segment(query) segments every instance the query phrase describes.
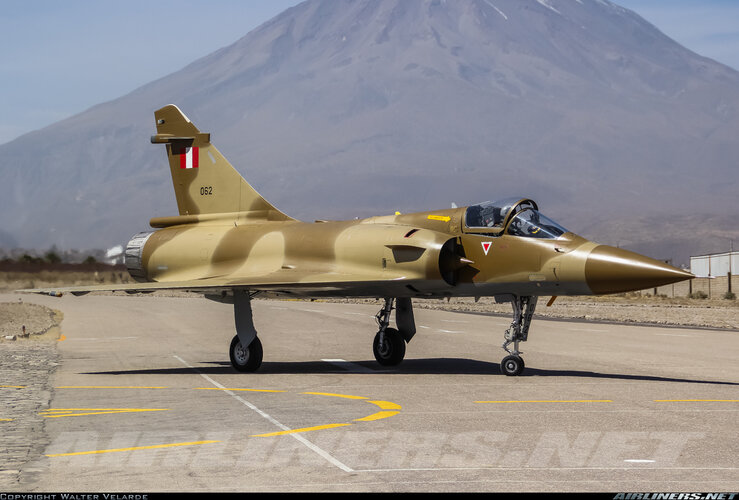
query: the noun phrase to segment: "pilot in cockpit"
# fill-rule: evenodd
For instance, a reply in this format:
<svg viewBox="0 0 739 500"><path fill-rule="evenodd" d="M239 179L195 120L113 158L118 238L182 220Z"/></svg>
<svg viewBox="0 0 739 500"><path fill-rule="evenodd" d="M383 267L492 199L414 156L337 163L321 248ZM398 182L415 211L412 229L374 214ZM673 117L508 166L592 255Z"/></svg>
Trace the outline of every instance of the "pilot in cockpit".
<svg viewBox="0 0 739 500"><path fill-rule="evenodd" d="M501 225L502 223L501 211L500 207L492 207L491 206L492 210L483 211L483 221L482 225L488 227L496 227Z"/></svg>

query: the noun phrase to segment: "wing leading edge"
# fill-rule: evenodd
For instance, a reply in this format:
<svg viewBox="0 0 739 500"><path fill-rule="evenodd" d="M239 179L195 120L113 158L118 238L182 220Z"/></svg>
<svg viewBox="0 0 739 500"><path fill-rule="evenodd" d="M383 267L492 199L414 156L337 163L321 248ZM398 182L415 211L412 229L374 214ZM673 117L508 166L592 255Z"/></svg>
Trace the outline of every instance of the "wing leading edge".
<svg viewBox="0 0 739 500"><path fill-rule="evenodd" d="M380 297L392 292L408 295L419 286L424 287L418 280L411 280L401 277L385 280L371 280L353 275L330 274L332 275L318 275L311 278L304 278L298 281L286 280L284 276L266 276L248 279L211 278L181 281L79 286L38 288L18 290L19 293L30 293L57 296L67 293L75 295L81 295L93 292L109 292L148 293L161 290L186 291L207 294L216 294L236 289L308 296L312 295L321 296L359 296Z"/></svg>

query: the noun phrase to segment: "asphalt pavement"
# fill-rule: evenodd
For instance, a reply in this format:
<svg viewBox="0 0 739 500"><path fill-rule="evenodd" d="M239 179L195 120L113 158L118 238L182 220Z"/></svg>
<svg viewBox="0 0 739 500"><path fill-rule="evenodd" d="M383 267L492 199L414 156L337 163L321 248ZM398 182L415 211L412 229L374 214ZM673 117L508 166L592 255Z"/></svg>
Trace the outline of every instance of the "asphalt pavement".
<svg viewBox="0 0 739 500"><path fill-rule="evenodd" d="M545 491L738 491L739 336L736 332L535 320L527 342L521 345L527 369L521 377L506 377L499 372L506 318L416 308L417 336L408 344L405 362L391 369L379 366L371 353L378 305L299 301L254 300L255 323L264 349L264 362L257 374L236 373L229 364L228 347L234 332L232 307L199 298L88 295L83 297L22 296L64 312L57 354L49 364L48 402L11 417L43 422L39 432L28 431L29 457L18 468L16 491L258 491L271 492L406 491L410 492ZM22 382L12 381L0 396L31 399ZM12 420L0 410L0 429ZM18 301L18 295L0 295L0 301Z"/></svg>

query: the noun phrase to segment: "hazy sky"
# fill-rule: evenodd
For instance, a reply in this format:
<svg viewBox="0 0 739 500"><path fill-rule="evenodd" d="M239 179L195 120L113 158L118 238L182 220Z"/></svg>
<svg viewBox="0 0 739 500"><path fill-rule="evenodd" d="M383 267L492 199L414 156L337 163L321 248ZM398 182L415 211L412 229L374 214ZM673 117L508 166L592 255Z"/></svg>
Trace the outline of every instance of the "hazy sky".
<svg viewBox="0 0 739 500"><path fill-rule="evenodd" d="M110 0L3 0L0 4L0 113L0 145L25 133L45 126L82 111L96 104L122 96L142 85L180 69L196 59L232 43L260 24L300 0L172 0L115 2ZM637 12L668 35L693 51L739 70L739 0L615 0L620 4Z"/></svg>

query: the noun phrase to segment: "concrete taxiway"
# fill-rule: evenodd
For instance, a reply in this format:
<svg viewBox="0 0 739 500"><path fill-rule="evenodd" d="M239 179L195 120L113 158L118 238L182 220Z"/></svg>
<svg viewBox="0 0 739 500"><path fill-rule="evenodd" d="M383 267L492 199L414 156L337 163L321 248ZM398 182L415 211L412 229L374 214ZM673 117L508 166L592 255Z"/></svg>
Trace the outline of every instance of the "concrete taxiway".
<svg viewBox="0 0 739 500"><path fill-rule="evenodd" d="M58 345L60 363L52 377L50 405L38 413L44 424L44 451L24 465L19 491L564 491L736 491L739 487L739 362L739 334L734 332L534 320L528 343L522 345L527 369L522 377L506 377L499 372L506 318L416 309L417 332L400 367L382 368L374 361L371 345L376 329L374 316L381 305L255 300L255 321L264 349L264 361L259 373L237 374L229 364L228 345L234 334L232 307L198 298L90 295L83 297L22 297L63 311L62 338ZM0 300L18 300L19 295L4 295Z"/></svg>

